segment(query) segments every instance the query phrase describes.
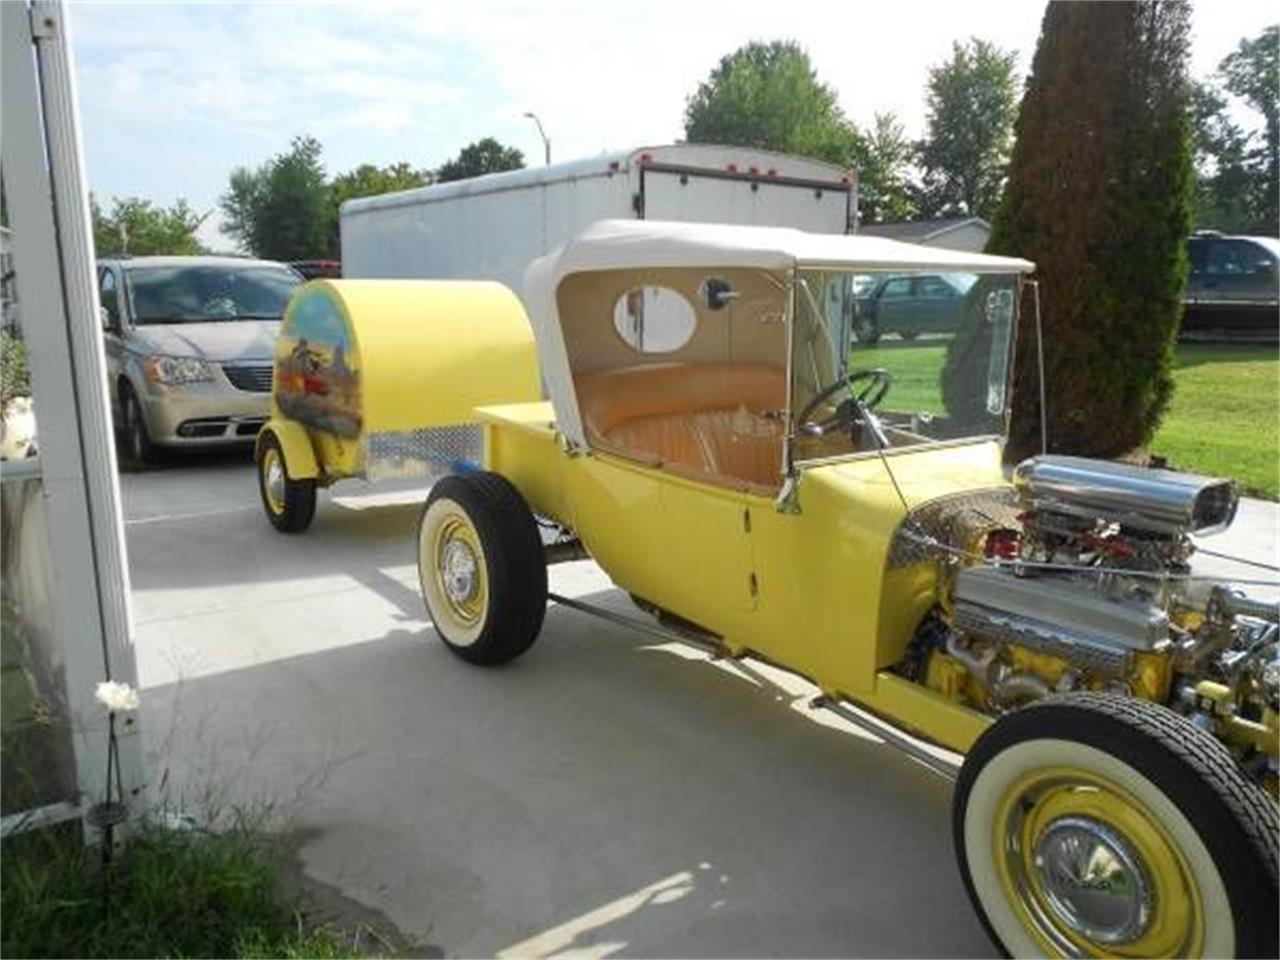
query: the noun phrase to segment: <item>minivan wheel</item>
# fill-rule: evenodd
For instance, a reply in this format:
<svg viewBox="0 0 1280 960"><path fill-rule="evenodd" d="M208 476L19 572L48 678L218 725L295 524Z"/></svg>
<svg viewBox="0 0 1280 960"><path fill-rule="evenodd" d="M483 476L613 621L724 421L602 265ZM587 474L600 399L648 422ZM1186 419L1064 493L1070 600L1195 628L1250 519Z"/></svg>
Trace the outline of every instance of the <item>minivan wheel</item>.
<svg viewBox="0 0 1280 960"><path fill-rule="evenodd" d="M131 459L139 463L148 463L156 458L157 448L151 440L141 405L132 386L125 382L121 389L121 400L123 424L122 431L126 449Z"/></svg>

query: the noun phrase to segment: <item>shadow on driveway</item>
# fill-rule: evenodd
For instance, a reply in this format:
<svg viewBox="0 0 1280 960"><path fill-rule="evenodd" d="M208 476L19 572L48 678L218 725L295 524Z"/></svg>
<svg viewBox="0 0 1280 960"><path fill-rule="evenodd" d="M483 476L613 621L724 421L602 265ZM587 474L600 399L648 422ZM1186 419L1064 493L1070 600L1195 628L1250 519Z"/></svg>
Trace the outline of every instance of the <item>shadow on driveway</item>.
<svg viewBox="0 0 1280 960"><path fill-rule="evenodd" d="M292 811L309 839L298 853L307 874L386 914L411 938L440 945L450 956L986 956L991 951L962 890L950 845L950 786L896 752L860 734L813 722L799 697L675 645L655 644L639 633L552 606L540 641L526 657L502 669L479 669L454 658L422 625L319 652L149 688L146 723L155 753L153 771L167 770L171 790L191 790L213 781L229 784L233 800L271 797ZM626 609L625 595L610 590L589 599Z"/></svg>

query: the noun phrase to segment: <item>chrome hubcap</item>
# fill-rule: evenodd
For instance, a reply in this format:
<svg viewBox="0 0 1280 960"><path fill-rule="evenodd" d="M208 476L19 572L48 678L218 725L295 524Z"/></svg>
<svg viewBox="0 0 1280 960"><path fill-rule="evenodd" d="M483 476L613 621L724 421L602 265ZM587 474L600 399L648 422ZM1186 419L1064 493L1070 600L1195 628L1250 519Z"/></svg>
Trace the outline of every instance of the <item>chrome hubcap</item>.
<svg viewBox="0 0 1280 960"><path fill-rule="evenodd" d="M441 566L442 580L446 593L455 604L462 604L472 599L477 593L479 579L476 558L470 546L460 539L451 539L442 549Z"/></svg>
<svg viewBox="0 0 1280 960"><path fill-rule="evenodd" d="M282 506L285 500L285 474L281 463L278 457L272 457L267 465L266 476L266 484L269 498L276 507Z"/></svg>
<svg viewBox="0 0 1280 960"><path fill-rule="evenodd" d="M1035 844L1034 861L1047 905L1064 927L1097 943L1112 944L1128 943L1140 937L1149 926L1152 914L1151 885L1139 857L1125 839L1105 824L1089 817L1075 816L1052 820Z"/></svg>

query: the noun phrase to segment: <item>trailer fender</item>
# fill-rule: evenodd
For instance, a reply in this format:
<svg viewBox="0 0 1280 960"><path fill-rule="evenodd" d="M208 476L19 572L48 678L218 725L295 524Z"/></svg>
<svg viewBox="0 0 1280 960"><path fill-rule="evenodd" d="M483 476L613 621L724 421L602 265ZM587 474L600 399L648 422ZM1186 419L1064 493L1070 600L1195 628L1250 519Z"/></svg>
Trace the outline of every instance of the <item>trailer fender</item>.
<svg viewBox="0 0 1280 960"><path fill-rule="evenodd" d="M286 476L291 480L310 479L317 478L320 472L315 454L306 428L296 422L284 419L274 418L266 423L259 433L255 446L255 459L260 457L263 440L269 434L274 435L280 446L283 456Z"/></svg>

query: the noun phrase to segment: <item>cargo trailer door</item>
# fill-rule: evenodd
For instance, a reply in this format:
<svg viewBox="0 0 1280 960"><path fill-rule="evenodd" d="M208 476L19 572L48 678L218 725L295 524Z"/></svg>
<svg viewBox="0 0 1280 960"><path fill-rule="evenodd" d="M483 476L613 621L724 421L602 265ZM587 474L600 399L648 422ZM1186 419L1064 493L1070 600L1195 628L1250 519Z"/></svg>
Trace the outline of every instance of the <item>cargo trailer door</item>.
<svg viewBox="0 0 1280 960"><path fill-rule="evenodd" d="M651 165L642 170L639 214L644 219L768 226L786 226L819 233L850 233L854 200L853 185L836 181L812 181L699 169Z"/></svg>

